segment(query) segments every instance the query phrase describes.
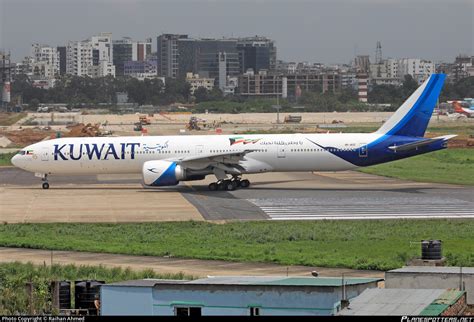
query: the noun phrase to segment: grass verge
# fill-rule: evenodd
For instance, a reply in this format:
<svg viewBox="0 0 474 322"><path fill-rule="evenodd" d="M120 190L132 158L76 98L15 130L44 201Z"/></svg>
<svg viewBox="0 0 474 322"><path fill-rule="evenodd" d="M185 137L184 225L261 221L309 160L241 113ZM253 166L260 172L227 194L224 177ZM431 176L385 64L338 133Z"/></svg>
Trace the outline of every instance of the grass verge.
<svg viewBox="0 0 474 322"><path fill-rule="evenodd" d="M11 166L11 159L16 153L17 152L13 152L11 153L7 153L1 154L0 152L0 166Z"/></svg>
<svg viewBox="0 0 474 322"><path fill-rule="evenodd" d="M447 149L444 150L417 156L401 160L360 169L361 172L409 180L417 181L456 184L469 185L474 185L474 149Z"/></svg>
<svg viewBox="0 0 474 322"><path fill-rule="evenodd" d="M33 294L34 298L33 305L34 314L54 313L52 308L48 290L49 282L55 280L68 280L73 283L76 280L84 280L89 279L102 280L108 283L134 279L153 278L176 279L193 279L193 276L186 276L181 273L173 274L157 274L152 269L141 271L133 271L129 269L115 268L106 268L102 266L86 266L64 265L43 266L16 262L0 264L0 315L9 315L28 314L28 302L25 290L25 283L32 282L34 287Z"/></svg>
<svg viewBox="0 0 474 322"><path fill-rule="evenodd" d="M23 118L27 116L27 113L0 113L0 126L9 126L14 124Z"/></svg>
<svg viewBox="0 0 474 322"><path fill-rule="evenodd" d="M4 246L62 250L68 250L140 255L168 256L186 258L257 262L272 262L287 265L305 265L329 267L344 267L358 269L374 269L385 270L403 266L407 260L420 255L420 246L410 242L418 242L423 239L440 239L444 242L443 249L448 265L474 266L474 220L356 220L348 221L235 222L224 224L216 224L201 222L137 223L131 224L10 224L0 225L0 245Z"/></svg>

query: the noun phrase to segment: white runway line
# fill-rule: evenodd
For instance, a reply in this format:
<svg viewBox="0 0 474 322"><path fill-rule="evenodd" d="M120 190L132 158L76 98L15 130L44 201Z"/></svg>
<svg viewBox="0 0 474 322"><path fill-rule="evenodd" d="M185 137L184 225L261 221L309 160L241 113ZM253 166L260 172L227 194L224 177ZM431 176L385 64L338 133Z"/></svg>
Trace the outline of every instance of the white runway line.
<svg viewBox="0 0 474 322"><path fill-rule="evenodd" d="M400 219L404 218L409 219L450 218L474 218L474 208L472 203L465 202L442 204L386 204L382 203L378 204L344 204L340 205L334 204L323 205L325 204L311 205L305 204L308 200L303 200L302 205L295 205L277 204L270 206L268 200L253 199L248 201L253 203L265 212L269 216L271 220L326 220L330 219L339 220L362 219Z"/></svg>

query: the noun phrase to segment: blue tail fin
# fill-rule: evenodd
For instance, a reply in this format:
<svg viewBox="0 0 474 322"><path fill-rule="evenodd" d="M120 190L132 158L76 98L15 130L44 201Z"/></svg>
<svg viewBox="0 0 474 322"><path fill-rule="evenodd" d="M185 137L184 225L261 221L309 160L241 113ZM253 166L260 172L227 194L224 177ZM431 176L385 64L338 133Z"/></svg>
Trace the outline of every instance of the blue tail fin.
<svg viewBox="0 0 474 322"><path fill-rule="evenodd" d="M445 80L446 74L432 74L402 105L377 132L388 135L394 135L418 137L423 137L427 127Z"/></svg>

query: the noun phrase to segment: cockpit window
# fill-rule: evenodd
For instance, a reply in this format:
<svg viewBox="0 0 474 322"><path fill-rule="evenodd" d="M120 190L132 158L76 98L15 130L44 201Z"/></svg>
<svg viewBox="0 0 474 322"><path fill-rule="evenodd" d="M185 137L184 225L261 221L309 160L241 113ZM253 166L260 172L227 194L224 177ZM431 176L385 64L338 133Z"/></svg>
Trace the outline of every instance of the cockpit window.
<svg viewBox="0 0 474 322"><path fill-rule="evenodd" d="M19 150L17 154L20 155L25 155L26 153L26 151L21 150L20 152Z"/></svg>

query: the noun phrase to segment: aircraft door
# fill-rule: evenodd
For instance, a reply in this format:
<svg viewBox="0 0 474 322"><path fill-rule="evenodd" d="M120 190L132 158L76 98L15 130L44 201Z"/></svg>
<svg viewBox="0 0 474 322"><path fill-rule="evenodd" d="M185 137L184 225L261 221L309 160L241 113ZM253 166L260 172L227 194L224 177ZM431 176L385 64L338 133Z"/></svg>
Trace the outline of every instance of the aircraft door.
<svg viewBox="0 0 474 322"><path fill-rule="evenodd" d="M364 158L368 157L368 149L367 144L363 143L359 149L359 157Z"/></svg>
<svg viewBox="0 0 474 322"><path fill-rule="evenodd" d="M41 150L41 160L44 161L48 161L49 159L49 154L48 156L49 150L47 147L43 147Z"/></svg>
<svg viewBox="0 0 474 322"><path fill-rule="evenodd" d="M196 154L202 154L203 152L203 147L202 145L198 145L197 147L196 145Z"/></svg>
<svg viewBox="0 0 474 322"><path fill-rule="evenodd" d="M286 146L282 145L278 145L277 148L277 157L280 158L284 158L286 157L286 153L285 152Z"/></svg>

